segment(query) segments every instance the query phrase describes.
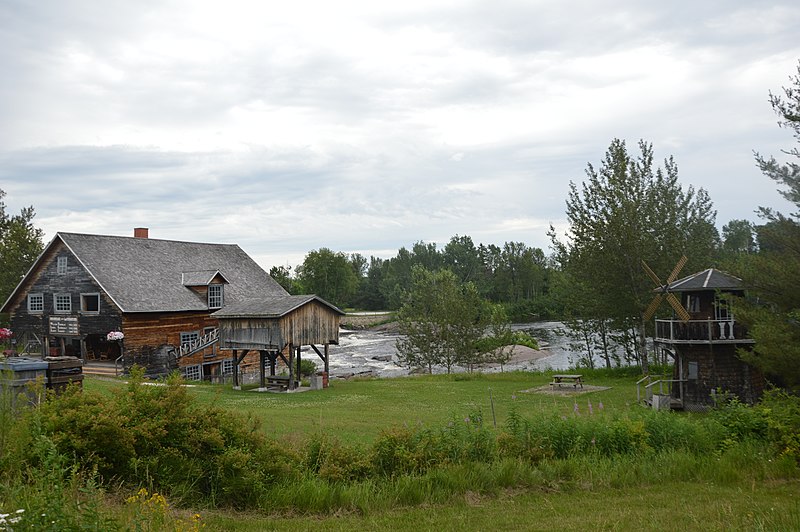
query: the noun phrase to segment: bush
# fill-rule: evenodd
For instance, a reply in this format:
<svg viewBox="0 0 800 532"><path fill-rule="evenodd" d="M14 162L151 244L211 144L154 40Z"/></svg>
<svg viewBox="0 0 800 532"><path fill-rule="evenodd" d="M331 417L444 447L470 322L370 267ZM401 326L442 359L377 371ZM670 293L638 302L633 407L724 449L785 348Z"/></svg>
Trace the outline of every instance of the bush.
<svg viewBox="0 0 800 532"><path fill-rule="evenodd" d="M763 413L767 426L766 430L768 439L775 447L781 456L790 457L800 464L800 397L778 390L774 390L766 393L759 408Z"/></svg>
<svg viewBox="0 0 800 532"><path fill-rule="evenodd" d="M307 470L317 475L324 480L332 482L344 482L358 480L368 477L370 471L370 465L365 453L358 447L347 447L337 440L323 435L319 434L312 437L307 444L304 465Z"/></svg>
<svg viewBox="0 0 800 532"><path fill-rule="evenodd" d="M207 501L217 504L239 507L256 502L265 485L282 480L292 469L275 468L273 460L285 458L285 453L278 453L257 430L256 423L216 407L198 407L175 375L163 386L142 386L142 370L133 369L129 384L111 398L73 390L48 401L30 414L32 422L38 423L60 453L73 457L77 466L86 471L94 471L106 482L113 480L150 488L174 498L180 503ZM35 463L37 457L29 453L25 459L29 463Z"/></svg>
<svg viewBox="0 0 800 532"><path fill-rule="evenodd" d="M300 366L300 373L301 377L308 377L315 374L317 372L317 368L315 364L312 360L302 359Z"/></svg>

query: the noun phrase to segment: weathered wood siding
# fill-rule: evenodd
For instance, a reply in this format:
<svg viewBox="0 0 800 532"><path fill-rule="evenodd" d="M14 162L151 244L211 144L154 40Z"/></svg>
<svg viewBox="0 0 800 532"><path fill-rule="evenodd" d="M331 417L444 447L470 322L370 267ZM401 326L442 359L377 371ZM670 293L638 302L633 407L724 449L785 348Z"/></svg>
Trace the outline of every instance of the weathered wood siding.
<svg viewBox="0 0 800 532"><path fill-rule="evenodd" d="M76 339L84 338L88 335L96 335L104 337L110 331L119 329L122 323L121 312L62 242L57 241L42 258L36 270L32 271L23 288L11 303L11 327L19 338L26 332L32 332L42 339L54 337L49 332L49 320L51 316L64 317L73 317L78 319L78 335L65 335ZM89 313L81 312L81 294L99 294L99 312ZM72 311L68 313L54 313L54 294L70 294ZM27 297L28 293L42 293L44 302L43 311L34 313L28 312ZM60 274L57 270L57 259L60 255L67 258L67 272Z"/></svg>
<svg viewBox="0 0 800 532"><path fill-rule="evenodd" d="M148 375L167 373L180 366L197 364L193 357L176 360L170 355L170 351L179 347L181 333L197 332L201 336L205 327L218 327L218 321L204 312L177 312L173 313L155 313L127 314L123 316L122 329L125 335L125 357L124 362L126 367L136 364L146 367ZM194 355L202 360L205 353L201 352Z"/></svg>
<svg viewBox="0 0 800 532"><path fill-rule="evenodd" d="M706 345L681 345L677 350L682 360L680 365L676 364L674 372L677 377L681 365L683 369L682 379L686 380L686 395L683 400L693 404L709 404L713 403L712 390L733 393L743 402L752 403L758 400L763 393L765 381L760 371L741 360L736 354L737 345L719 344L710 347ZM689 380L689 366L691 362L697 363L698 371L698 378Z"/></svg>
<svg viewBox="0 0 800 532"><path fill-rule="evenodd" d="M220 348L225 349L281 350L289 344L297 346L310 345L339 344L339 315L328 307L314 300L280 318L221 318L220 323Z"/></svg>

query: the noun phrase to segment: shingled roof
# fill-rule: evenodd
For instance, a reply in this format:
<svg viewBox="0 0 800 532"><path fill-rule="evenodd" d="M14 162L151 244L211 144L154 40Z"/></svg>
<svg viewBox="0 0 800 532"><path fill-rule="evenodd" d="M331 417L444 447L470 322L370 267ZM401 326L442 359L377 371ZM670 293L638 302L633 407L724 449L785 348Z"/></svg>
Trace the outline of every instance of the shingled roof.
<svg viewBox="0 0 800 532"><path fill-rule="evenodd" d="M57 233L55 240L60 239L123 312L208 311L207 304L186 286L186 274L206 282L218 271L229 284L225 285L224 302L226 306L247 301L287 296L287 292L237 245L198 243L156 239L68 233Z"/></svg>
<svg viewBox="0 0 800 532"><path fill-rule="evenodd" d="M732 275L713 268L709 268L700 272L696 273L675 281L668 285L668 291L673 292L685 292L703 290L743 290L742 280Z"/></svg>
<svg viewBox="0 0 800 532"><path fill-rule="evenodd" d="M316 295L285 295L285 296L266 299L252 300L244 302L232 304L226 304L224 308L211 314L217 318L279 318L300 307L312 301L316 301L329 308L336 313L344 316L344 312Z"/></svg>

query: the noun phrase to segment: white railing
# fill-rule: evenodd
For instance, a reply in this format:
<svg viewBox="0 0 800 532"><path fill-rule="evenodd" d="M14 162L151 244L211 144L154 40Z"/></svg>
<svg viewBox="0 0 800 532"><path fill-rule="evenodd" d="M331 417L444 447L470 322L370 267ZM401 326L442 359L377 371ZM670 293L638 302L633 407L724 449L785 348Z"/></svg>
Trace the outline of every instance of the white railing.
<svg viewBox="0 0 800 532"><path fill-rule="evenodd" d="M181 344L177 354L179 358L185 356L192 354L214 344L219 341L219 329L216 328L195 340Z"/></svg>
<svg viewBox="0 0 800 532"><path fill-rule="evenodd" d="M662 340L674 342L690 341L709 342L727 341L732 342L748 342L745 328L732 319L718 320L690 320L685 322L678 320L664 320L656 319L656 340Z"/></svg>

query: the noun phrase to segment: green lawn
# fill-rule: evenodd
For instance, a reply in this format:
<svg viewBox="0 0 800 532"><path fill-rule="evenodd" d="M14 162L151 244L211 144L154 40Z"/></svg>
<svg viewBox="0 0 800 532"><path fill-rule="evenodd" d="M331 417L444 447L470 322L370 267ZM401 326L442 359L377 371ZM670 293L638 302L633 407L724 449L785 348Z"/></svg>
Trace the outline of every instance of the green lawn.
<svg viewBox="0 0 800 532"><path fill-rule="evenodd" d="M635 377L604 376L601 371L587 378L587 385L607 387L605 390L574 394L567 391L559 395L536 393L533 389L545 386L552 380L549 374L512 372L495 374L417 376L391 379L332 380L330 387L324 390L298 393L260 393L253 390L233 391L230 386L198 385L189 389L200 401L249 415L260 421L264 432L278 438L304 438L313 432L329 432L347 442L370 442L384 428L407 425L442 426L455 418L459 420L479 411L483 416L485 423L493 423L492 402L498 426L503 424L512 405L525 417L537 412L557 412L572 416L576 402L581 413L588 413L589 401L596 410L601 404L607 412L639 407L636 403ZM108 390L121 384L87 377L85 384L86 390Z"/></svg>

